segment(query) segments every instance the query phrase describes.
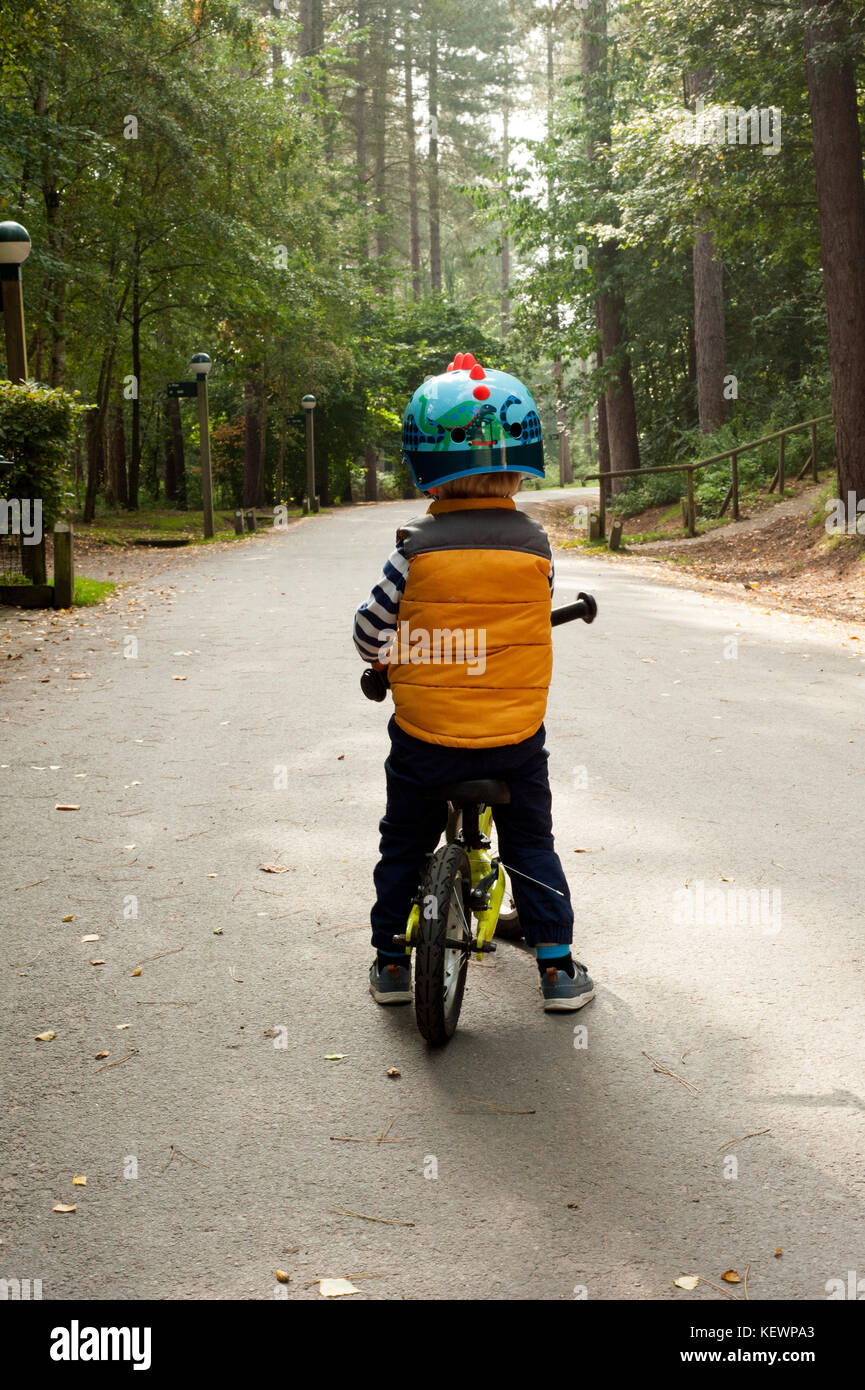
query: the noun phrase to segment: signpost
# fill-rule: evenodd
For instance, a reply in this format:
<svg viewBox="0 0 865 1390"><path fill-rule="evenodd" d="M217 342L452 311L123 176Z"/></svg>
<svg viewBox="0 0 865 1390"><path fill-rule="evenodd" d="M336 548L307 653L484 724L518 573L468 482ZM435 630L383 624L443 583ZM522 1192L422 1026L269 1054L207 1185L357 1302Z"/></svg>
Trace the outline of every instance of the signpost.
<svg viewBox="0 0 865 1390"><path fill-rule="evenodd" d="M173 398L197 398L200 440L201 476L204 536L207 540L214 537L214 526L207 384L207 376L212 366L211 358L206 353L197 353L191 359L188 367L195 372L195 379L167 383L166 395Z"/></svg>
<svg viewBox="0 0 865 1390"><path fill-rule="evenodd" d="M306 453L307 475L307 500L306 509L308 513L317 513L319 509L319 501L315 491L314 435L313 430L313 414L316 404L315 395L307 394L300 400L306 415Z"/></svg>

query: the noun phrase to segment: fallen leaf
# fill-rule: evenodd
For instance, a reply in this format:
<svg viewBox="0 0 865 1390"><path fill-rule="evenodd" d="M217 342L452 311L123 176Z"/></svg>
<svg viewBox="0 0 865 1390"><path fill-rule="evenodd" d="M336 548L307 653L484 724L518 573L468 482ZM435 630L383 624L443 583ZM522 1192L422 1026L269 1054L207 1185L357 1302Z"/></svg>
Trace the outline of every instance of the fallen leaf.
<svg viewBox="0 0 865 1390"><path fill-rule="evenodd" d="M568 1209L575 1209L573 1210L579 1209L579 1203L571 1202L567 1204Z"/></svg>
<svg viewBox="0 0 865 1390"><path fill-rule="evenodd" d="M401 1077L401 1071L397 1068L392 1067L388 1068L386 1073L388 1077L393 1078L397 1078Z"/></svg>
<svg viewBox="0 0 865 1390"><path fill-rule="evenodd" d="M735 1270L728 1270L720 1276L725 1282L732 1283L737 1283L742 1282L741 1278Z"/></svg>
<svg viewBox="0 0 865 1390"><path fill-rule="evenodd" d="M53 1212L66 1214L69 1213L73 1213L77 1210L77 1206L75 1204L67 1205L69 1204L56 1203L52 1209Z"/></svg>
<svg viewBox="0 0 865 1390"><path fill-rule="evenodd" d="M261 871L275 874L279 874L290 871L288 867L276 864L263 864L263 863L258 866Z"/></svg>
<svg viewBox="0 0 865 1390"><path fill-rule="evenodd" d="M91 943L99 940L100 938L98 934L89 934L81 937L80 939L82 943Z"/></svg>
<svg viewBox="0 0 865 1390"><path fill-rule="evenodd" d="M61 919L64 923L67 922L71 922L74 918L74 913L69 915L65 916Z"/></svg>
<svg viewBox="0 0 865 1390"><path fill-rule="evenodd" d="M700 1281L699 1276L688 1275L682 1276L673 1281L674 1286L684 1289L688 1291L693 1291L698 1285Z"/></svg>
<svg viewBox="0 0 865 1390"><path fill-rule="evenodd" d="M275 1273L277 1280L281 1283L286 1283L290 1282L290 1276L287 1272L277 1269Z"/></svg>
<svg viewBox="0 0 865 1390"><path fill-rule="evenodd" d="M132 973L131 977L136 977L142 975L142 970L139 965Z"/></svg>
<svg viewBox="0 0 865 1390"><path fill-rule="evenodd" d="M116 1025L116 1030L125 1030L132 1026L125 1022L124 1024Z"/></svg>
<svg viewBox="0 0 865 1390"><path fill-rule="evenodd" d="M90 960L90 965L95 966L103 965L106 963L104 959L99 958L95 959Z"/></svg>
<svg viewBox="0 0 865 1390"><path fill-rule="evenodd" d="M774 1253L774 1257L780 1257L783 1253L781 1247L778 1247Z"/></svg>
<svg viewBox="0 0 865 1390"><path fill-rule="evenodd" d="M172 679L178 681L185 681L189 678L187 676L173 675Z"/></svg>
<svg viewBox="0 0 865 1390"><path fill-rule="evenodd" d="M35 1040L46 1042L53 1040L56 1036L55 1031L47 1031L35 1036Z"/></svg>
<svg viewBox="0 0 865 1390"><path fill-rule="evenodd" d="M322 1297L337 1297L360 1293L361 1291L344 1278L319 1279L319 1292Z"/></svg>
<svg viewBox="0 0 865 1390"><path fill-rule="evenodd" d="M106 1051L102 1051L94 1055L96 1060L101 1060L106 1058L110 1056L110 1052Z"/></svg>
<svg viewBox="0 0 865 1390"><path fill-rule="evenodd" d="M80 804L55 804L55 810L62 811L76 811L80 809Z"/></svg>
<svg viewBox="0 0 865 1390"><path fill-rule="evenodd" d="M212 934L218 935L222 935L223 933L223 929L219 928L215 929L213 929L213 933Z"/></svg>
<svg viewBox="0 0 865 1390"><path fill-rule="evenodd" d="M343 1060L348 1054L325 1054L324 1060Z"/></svg>
<svg viewBox="0 0 865 1390"><path fill-rule="evenodd" d="M81 1186L87 1186L87 1180L86 1176L73 1176L72 1181L72 1185Z"/></svg>

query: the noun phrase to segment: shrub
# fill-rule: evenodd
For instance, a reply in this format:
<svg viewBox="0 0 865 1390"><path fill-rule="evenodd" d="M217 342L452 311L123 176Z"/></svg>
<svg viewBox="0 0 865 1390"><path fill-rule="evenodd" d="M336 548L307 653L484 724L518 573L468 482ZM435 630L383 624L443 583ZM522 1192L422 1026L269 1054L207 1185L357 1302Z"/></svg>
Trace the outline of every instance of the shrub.
<svg viewBox="0 0 865 1390"><path fill-rule="evenodd" d="M79 393L41 386L31 382L21 384L0 380L0 497L41 499L43 529L47 530L66 512L73 498L70 475L71 454L78 419L88 408L78 403Z"/></svg>

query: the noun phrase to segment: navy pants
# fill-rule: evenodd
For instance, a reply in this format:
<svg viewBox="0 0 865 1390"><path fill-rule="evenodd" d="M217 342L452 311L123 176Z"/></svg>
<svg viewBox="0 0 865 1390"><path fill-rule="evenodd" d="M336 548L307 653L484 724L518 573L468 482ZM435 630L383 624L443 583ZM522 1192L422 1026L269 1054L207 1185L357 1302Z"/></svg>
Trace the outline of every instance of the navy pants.
<svg viewBox="0 0 865 1390"><path fill-rule="evenodd" d="M371 913L372 943L375 948L394 952L393 936L404 931L426 856L434 850L447 823L447 804L424 798L423 789L450 782L484 777L505 780L511 789L511 803L492 808L499 853L504 864L530 877L510 876L513 896L527 943L572 943L573 916L568 885L554 845L544 726L526 741L502 747L479 749L446 747L418 740L401 730L392 716L389 725L391 752L385 764L387 780L387 806L380 824L380 859L373 874L377 898Z"/></svg>

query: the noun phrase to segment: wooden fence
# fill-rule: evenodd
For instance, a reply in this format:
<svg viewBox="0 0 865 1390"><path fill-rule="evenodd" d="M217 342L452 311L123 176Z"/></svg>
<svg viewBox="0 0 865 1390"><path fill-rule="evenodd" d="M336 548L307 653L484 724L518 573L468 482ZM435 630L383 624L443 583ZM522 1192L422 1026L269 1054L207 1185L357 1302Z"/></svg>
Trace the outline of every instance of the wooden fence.
<svg viewBox="0 0 865 1390"><path fill-rule="evenodd" d="M783 493L786 481L786 440L789 435L806 430L810 431L811 449L809 457L797 475L798 481L810 467L814 482L819 480L817 452L817 426L831 419L831 415L822 415L775 432L767 436L740 444L731 449L691 464L670 465L587 475L584 481L599 480L600 494L598 514L599 539L606 539L607 492L613 478L638 477L659 473L687 472L686 497L683 501L684 520L687 536L696 536L696 507L694 487L694 472L729 458L731 466L731 478L730 487L718 514L722 517L732 501L732 518L737 521L740 515L738 462L740 455L777 439L779 443L779 464L768 491L778 486L779 493Z"/></svg>

